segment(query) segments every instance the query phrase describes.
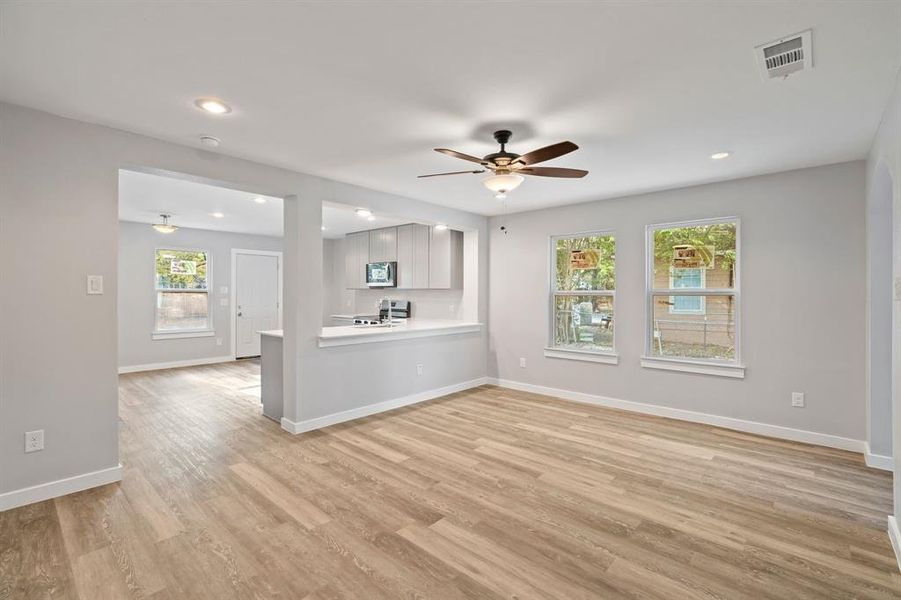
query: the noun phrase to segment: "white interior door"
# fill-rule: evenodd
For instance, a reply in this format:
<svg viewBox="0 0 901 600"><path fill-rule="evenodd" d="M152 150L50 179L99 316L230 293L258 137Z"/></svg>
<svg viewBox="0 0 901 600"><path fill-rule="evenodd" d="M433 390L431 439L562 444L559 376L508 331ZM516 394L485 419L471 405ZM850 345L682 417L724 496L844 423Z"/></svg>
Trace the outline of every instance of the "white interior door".
<svg viewBox="0 0 901 600"><path fill-rule="evenodd" d="M260 336L257 332L264 330L280 329L279 314L279 256L237 253L235 271L236 309L236 358L260 356Z"/></svg>

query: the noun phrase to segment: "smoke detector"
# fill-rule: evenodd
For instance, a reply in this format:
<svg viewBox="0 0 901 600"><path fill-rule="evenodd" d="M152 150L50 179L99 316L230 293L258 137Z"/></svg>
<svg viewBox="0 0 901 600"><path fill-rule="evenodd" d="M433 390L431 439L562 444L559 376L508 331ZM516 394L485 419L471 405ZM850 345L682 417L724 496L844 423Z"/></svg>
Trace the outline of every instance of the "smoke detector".
<svg viewBox="0 0 901 600"><path fill-rule="evenodd" d="M812 58L811 29L802 32L781 38L765 44L755 47L755 54L762 78L766 81L773 79L783 79L790 75L799 71L812 69L813 65Z"/></svg>

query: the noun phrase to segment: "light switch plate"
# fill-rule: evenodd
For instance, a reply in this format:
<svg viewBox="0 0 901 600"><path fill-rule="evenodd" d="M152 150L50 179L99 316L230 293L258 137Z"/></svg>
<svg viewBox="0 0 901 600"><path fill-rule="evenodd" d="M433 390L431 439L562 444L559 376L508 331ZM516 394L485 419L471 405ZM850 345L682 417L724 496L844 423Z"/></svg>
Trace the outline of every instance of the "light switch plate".
<svg viewBox="0 0 901 600"><path fill-rule="evenodd" d="M86 291L88 295L99 295L103 294L103 276L99 275L88 275L86 282Z"/></svg>

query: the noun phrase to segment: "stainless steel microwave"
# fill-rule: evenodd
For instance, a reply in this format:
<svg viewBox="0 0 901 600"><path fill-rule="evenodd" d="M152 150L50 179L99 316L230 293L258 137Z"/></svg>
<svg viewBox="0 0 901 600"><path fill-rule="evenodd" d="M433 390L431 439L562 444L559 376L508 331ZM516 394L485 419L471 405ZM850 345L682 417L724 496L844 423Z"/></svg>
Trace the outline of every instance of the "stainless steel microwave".
<svg viewBox="0 0 901 600"><path fill-rule="evenodd" d="M396 268L397 262L380 262L368 263L366 266L366 282L369 287L396 287Z"/></svg>

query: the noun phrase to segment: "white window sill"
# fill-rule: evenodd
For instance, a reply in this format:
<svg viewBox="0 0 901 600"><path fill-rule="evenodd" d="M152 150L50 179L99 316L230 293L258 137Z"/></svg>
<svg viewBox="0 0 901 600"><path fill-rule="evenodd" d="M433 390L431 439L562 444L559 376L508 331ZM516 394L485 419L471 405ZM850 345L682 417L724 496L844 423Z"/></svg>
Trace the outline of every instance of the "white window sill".
<svg viewBox="0 0 901 600"><path fill-rule="evenodd" d="M618 364L618 354L614 353L560 348L546 347L544 350L544 357L582 361L614 365Z"/></svg>
<svg viewBox="0 0 901 600"><path fill-rule="evenodd" d="M156 331L152 333L152 339L155 340L181 339L186 338L192 338L211 337L215 336L215 330L196 330L194 331Z"/></svg>
<svg viewBox="0 0 901 600"><path fill-rule="evenodd" d="M656 357L641 356L641 367L684 372L743 379L745 375L745 365L703 361L698 361Z"/></svg>

